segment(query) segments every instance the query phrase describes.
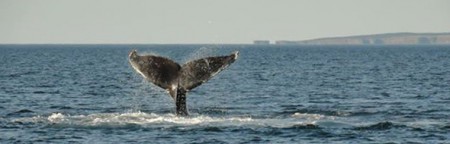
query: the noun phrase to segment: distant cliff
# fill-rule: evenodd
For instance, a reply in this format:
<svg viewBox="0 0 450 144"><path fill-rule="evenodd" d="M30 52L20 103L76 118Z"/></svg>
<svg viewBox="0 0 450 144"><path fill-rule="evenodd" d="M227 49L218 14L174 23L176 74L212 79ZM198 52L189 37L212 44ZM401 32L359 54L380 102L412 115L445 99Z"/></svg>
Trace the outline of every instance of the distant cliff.
<svg viewBox="0 0 450 144"><path fill-rule="evenodd" d="M380 45L384 44L389 45L401 45L424 44L450 44L450 33L392 33L390 34L382 34L368 35L354 36L344 37L324 38L308 40L300 41L276 41L276 44L295 44L318 45Z"/></svg>

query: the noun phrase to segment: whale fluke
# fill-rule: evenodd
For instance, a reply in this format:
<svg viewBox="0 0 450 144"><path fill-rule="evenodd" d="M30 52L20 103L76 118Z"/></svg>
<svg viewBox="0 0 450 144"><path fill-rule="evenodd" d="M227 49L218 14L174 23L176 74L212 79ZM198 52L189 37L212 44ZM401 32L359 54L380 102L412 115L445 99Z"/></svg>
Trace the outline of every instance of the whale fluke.
<svg viewBox="0 0 450 144"><path fill-rule="evenodd" d="M136 50L134 50L129 53L129 61L133 68L147 80L161 88L165 89L176 103L176 111L177 115L188 115L186 104L186 96L187 92L197 87L203 83L206 82L221 71L226 68L238 58L238 53L237 51L227 56L207 57L187 62L181 66L175 62L167 58L153 55L148 55L142 56L138 55Z"/></svg>
<svg viewBox="0 0 450 144"><path fill-rule="evenodd" d="M180 78L181 76L180 86L187 90L189 90L193 89L198 86L207 81L214 76L227 67L236 60L238 56L238 52L234 52L234 53L228 56L209 57L196 60L195 60L188 62L182 66L181 73Z"/></svg>

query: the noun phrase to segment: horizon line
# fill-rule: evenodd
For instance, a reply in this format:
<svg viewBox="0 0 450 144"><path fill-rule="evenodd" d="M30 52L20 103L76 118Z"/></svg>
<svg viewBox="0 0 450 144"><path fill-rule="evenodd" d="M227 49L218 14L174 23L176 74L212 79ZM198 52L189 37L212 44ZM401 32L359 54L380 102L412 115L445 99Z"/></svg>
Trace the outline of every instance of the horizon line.
<svg viewBox="0 0 450 144"><path fill-rule="evenodd" d="M306 39L300 40L279 40L259 39L255 39L249 42L241 43L207 43L209 42L201 43L188 43L190 42L184 43L145 43L141 42L131 43L112 43L114 42L108 43L109 42L103 43L94 43L90 42L84 43L59 42L54 42L56 43L51 42L47 43L39 42L34 43L32 42L4 43L0 43L0 45L237 45L256 44L253 42L257 41L261 41L260 40L264 41L275 42L269 44L276 44L276 42L281 41L305 41L318 40L325 39L342 38L363 37L372 36L389 35L402 34L423 35L441 35L450 34L450 32L392 32L390 33L385 33L363 34L356 35L334 36L327 36L323 37ZM401 45L403 44L398 44Z"/></svg>

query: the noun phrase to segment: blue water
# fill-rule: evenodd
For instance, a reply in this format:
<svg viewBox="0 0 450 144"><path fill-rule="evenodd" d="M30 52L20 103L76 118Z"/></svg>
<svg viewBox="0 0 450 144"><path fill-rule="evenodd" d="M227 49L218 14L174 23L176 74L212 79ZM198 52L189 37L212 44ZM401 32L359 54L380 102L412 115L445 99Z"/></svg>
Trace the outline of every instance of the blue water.
<svg viewBox="0 0 450 144"><path fill-rule="evenodd" d="M422 143L450 143L450 46L331 46L229 45L0 45L0 143L178 143L389 143L417 142ZM133 49L137 49L139 53L154 54L171 58L181 64L202 57L220 55L227 55L236 50L240 51L239 59L227 69L188 94L187 102L191 117L178 117L174 115L174 103L165 91L147 82L131 68L127 60L128 52Z"/></svg>

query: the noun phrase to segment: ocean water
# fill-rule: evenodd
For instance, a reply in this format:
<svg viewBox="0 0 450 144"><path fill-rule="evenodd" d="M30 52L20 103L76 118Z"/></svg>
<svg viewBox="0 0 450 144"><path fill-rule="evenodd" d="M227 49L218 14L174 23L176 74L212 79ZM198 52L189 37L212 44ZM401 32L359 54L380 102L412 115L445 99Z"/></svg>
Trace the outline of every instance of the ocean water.
<svg viewBox="0 0 450 144"><path fill-rule="evenodd" d="M308 46L254 45L0 45L0 143L257 143L450 143L450 46ZM187 100L190 116L186 117L178 117L174 115L175 104L165 91L147 82L131 68L127 60L128 52L136 48L140 54L154 54L171 58L181 64L202 57L220 55L227 55L234 51L240 51L239 59L227 69L223 71L212 79L188 93Z"/></svg>

